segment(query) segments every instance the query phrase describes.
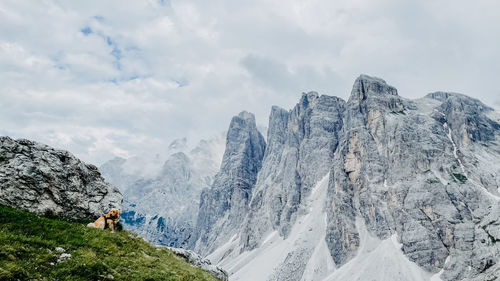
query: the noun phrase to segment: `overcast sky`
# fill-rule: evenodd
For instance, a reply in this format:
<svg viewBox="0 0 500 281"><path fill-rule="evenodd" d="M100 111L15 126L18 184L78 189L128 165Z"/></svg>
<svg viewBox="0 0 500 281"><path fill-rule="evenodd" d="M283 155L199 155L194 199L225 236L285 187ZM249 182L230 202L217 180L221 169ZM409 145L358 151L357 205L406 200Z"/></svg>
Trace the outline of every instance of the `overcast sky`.
<svg viewBox="0 0 500 281"><path fill-rule="evenodd" d="M413 1L389 0L267 0L239 1L235 0L65 1L36 1L2 0L0 7L0 134L37 140L58 148L68 149L83 160L99 165L114 156L126 157L162 152L173 139L185 136L192 140L209 137L226 129L232 116L243 110L255 113L259 124L266 125L271 105L292 108L304 91L314 91L347 99L355 78L362 73L380 77L397 88L402 97L417 98L436 90L460 92L478 98L490 106L500 107L500 2L496 0L459 1L455 0Z"/></svg>

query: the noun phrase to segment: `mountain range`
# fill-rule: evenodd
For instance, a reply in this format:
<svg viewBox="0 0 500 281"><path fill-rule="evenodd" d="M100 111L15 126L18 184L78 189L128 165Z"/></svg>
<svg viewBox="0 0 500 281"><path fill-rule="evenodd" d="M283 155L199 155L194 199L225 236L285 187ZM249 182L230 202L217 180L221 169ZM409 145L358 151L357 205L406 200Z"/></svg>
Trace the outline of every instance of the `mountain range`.
<svg viewBox="0 0 500 281"><path fill-rule="evenodd" d="M271 109L266 139L258 129L253 114L243 111L232 119L227 132L224 153L209 153L200 158L191 152L172 154L155 177L128 180L122 166L129 160L114 159L101 167L104 177L119 187L125 198L125 220L130 228L161 244L193 249L227 270L231 280L493 280L499 276L500 238L500 114L480 101L462 94L446 92L435 92L414 100L401 97L396 89L379 78L361 75L355 82L348 100L312 92L304 93L295 107L289 110L275 106Z"/></svg>

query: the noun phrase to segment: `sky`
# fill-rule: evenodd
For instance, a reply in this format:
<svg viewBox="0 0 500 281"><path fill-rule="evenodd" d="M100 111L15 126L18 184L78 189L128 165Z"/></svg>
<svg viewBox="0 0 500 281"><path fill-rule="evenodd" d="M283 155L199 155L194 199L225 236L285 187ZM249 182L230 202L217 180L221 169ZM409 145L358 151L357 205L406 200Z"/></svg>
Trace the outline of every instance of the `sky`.
<svg viewBox="0 0 500 281"><path fill-rule="evenodd" d="M2 0L0 7L0 135L31 139L59 148L68 150L85 161L98 165L116 156L125 157L163 153L172 140L186 136L191 141L213 136L227 129L231 118L243 110L254 112L259 125L266 126L272 104L291 109L298 101L302 92L314 91L347 99L354 81L361 73L382 78L398 89L400 95L407 98L418 98L437 90L460 92L479 99L489 105L500 109L500 88L496 82L500 73L500 2L493 0L439 0L427 1L377 0L298 0L250 1L230 0L48 1Z"/></svg>

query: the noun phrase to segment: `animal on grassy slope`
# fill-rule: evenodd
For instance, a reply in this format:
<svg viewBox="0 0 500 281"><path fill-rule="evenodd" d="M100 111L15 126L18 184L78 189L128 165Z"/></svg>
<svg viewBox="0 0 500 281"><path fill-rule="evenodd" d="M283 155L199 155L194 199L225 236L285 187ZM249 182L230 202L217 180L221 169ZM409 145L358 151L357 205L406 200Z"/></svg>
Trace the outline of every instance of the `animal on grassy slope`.
<svg viewBox="0 0 500 281"><path fill-rule="evenodd" d="M94 222L87 225L89 227L104 229L109 228L113 233L118 222L120 216L120 212L117 208L112 208L109 213L105 214L105 215L100 217Z"/></svg>

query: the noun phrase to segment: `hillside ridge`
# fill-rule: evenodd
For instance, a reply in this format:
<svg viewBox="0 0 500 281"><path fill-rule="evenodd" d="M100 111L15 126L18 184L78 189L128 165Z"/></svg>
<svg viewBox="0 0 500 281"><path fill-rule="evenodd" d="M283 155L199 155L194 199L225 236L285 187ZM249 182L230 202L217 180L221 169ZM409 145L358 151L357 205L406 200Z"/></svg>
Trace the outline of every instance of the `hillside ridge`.
<svg viewBox="0 0 500 281"><path fill-rule="evenodd" d="M154 246L145 241L142 237L127 231L121 231L113 233L106 230L87 228L84 221L70 221L39 216L33 213L23 211L0 205L0 280L172 280L180 281L195 280L220 281L208 272L194 266L167 248Z"/></svg>

